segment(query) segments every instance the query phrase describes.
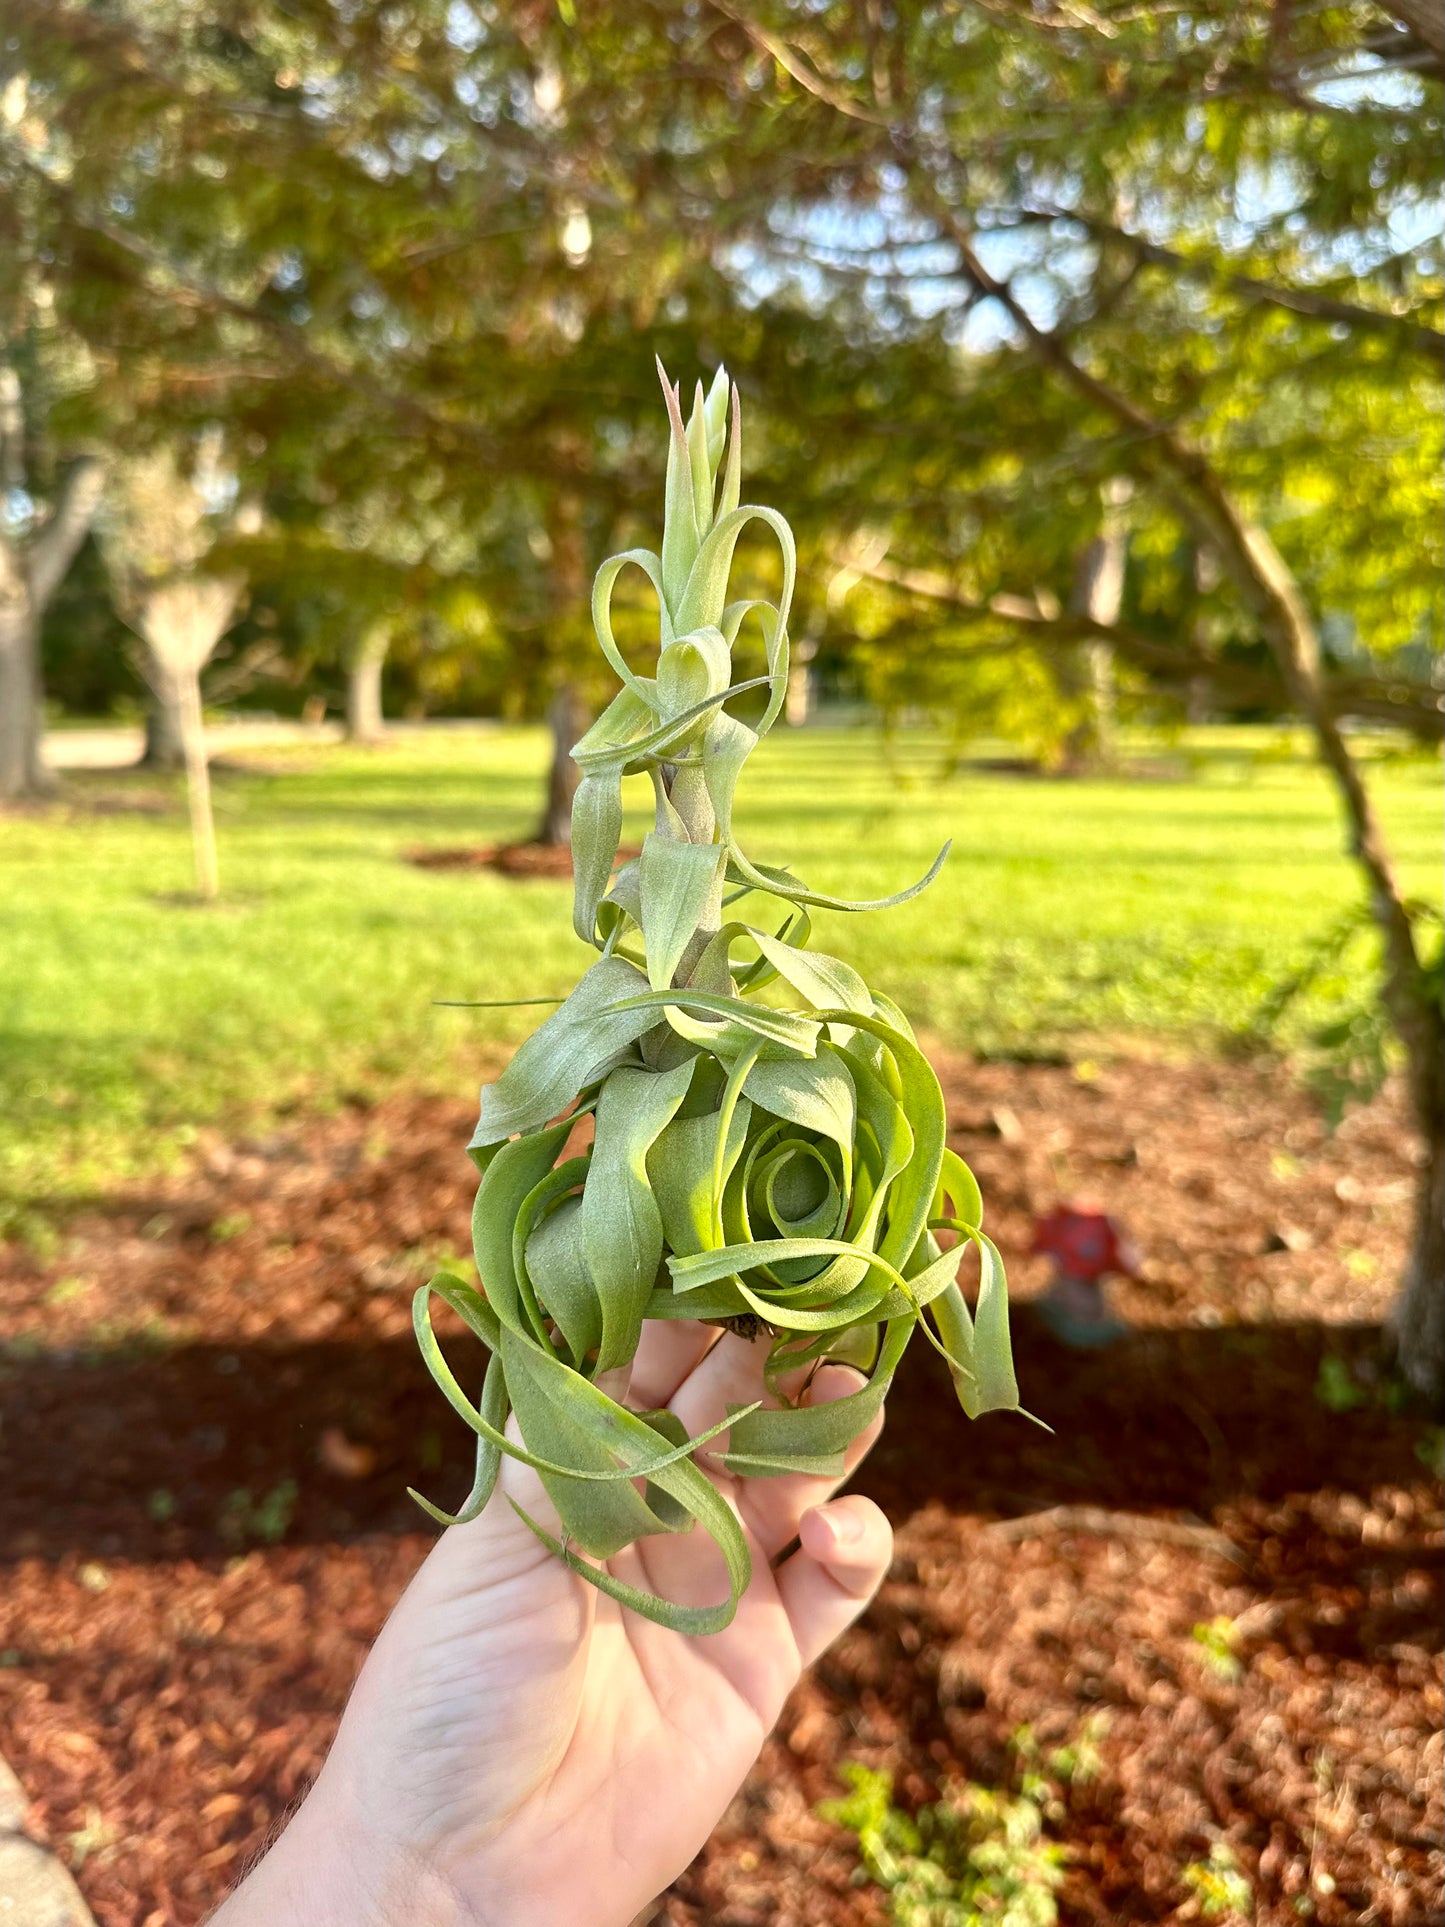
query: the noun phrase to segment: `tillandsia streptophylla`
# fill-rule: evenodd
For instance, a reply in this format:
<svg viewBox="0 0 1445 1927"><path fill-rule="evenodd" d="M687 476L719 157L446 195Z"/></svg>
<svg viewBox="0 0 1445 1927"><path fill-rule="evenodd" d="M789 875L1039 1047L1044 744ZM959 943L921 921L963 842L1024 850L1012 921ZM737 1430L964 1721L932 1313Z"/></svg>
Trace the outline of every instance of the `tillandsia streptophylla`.
<svg viewBox="0 0 1445 1927"><path fill-rule="evenodd" d="M740 1524L695 1458L727 1431L717 1462L735 1475L839 1474L846 1446L876 1416L910 1338L920 1329L946 1360L965 1413L1017 1408L1002 1260L982 1229L979 1185L948 1144L941 1088L900 1010L844 962L809 949L810 907L875 911L909 899L934 879L947 851L913 888L877 903L848 903L812 892L790 871L754 863L739 846L732 821L738 775L784 703L796 551L788 523L774 509L740 505L741 435L739 399L721 370L684 425L678 391L662 376L671 427L662 553L633 549L602 564L592 596L597 640L623 687L573 750L583 776L573 809L576 931L602 954L484 1092L470 1151L482 1174L472 1222L480 1291L442 1273L416 1293L415 1330L431 1374L478 1439L475 1485L456 1521L475 1518L492 1496L504 1452L536 1468L559 1512L563 1539L525 1522L590 1583L661 1624L699 1634L727 1625L751 1573ZM726 1424L690 1438L672 1414L627 1409L626 1380L646 1319L705 1320L772 1341L764 1380L776 1402L731 1409ZM691 1609L636 1590L593 1565L644 1535L689 1530L696 1522L715 1539L727 1561L729 1598ZM609 609L615 583L628 566L646 575L659 600L660 646L655 677L636 675L615 643ZM470 1401L438 1348L429 1314L433 1296L449 1304L491 1353L479 1406ZM728 600L735 546L749 525L761 524L781 550L778 600ZM816 1407L786 1400L782 1377L823 1358L847 1360L865 1374L858 1392ZM657 817L638 858L617 868L623 776L650 775ZM732 651L748 618L760 624L767 674L735 681ZM980 1255L979 1292L971 1314L955 1278L968 1245ZM761 719L749 727L728 706L765 689ZM566 1156L579 1120L591 1114L591 1147ZM504 1435L514 1413L523 1445Z"/></svg>

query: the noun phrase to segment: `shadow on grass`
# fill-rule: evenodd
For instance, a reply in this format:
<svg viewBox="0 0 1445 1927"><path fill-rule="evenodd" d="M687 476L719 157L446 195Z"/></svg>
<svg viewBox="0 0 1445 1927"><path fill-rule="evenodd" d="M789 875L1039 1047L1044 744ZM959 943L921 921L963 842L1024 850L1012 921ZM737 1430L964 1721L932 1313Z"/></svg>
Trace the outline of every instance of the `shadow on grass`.
<svg viewBox="0 0 1445 1927"><path fill-rule="evenodd" d="M445 1407L408 1339L226 1348L211 1344L148 1352L41 1353L0 1363L0 1557L217 1558L274 1537L293 1543L331 1543L431 1529L404 1491L413 1483L441 1502L458 1502L469 1481L469 1436ZM1289 1324L1141 1332L1108 1354L1068 1354L1052 1343L1023 1307L1015 1325L1025 1399L1053 1436L1013 1415L970 1424L959 1414L940 1363L921 1342L913 1345L891 1395L888 1429L858 1481L899 1521L931 1501L963 1514L1014 1515L1066 1504L1205 1515L1240 1498L1269 1500L1326 1489L1360 1494L1420 1477L1413 1449L1420 1427L1373 1412L1336 1416L1319 1405L1314 1390L1326 1350L1361 1358L1378 1346L1378 1330ZM479 1356L462 1350L454 1361L465 1384L478 1378Z"/></svg>

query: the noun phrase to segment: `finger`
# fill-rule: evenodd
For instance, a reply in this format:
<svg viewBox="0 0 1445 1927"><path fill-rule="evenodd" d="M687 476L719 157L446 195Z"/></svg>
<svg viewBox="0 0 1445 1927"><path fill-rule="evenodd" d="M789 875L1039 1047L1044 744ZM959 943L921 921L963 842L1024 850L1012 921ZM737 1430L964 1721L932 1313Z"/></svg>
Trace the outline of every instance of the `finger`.
<svg viewBox="0 0 1445 1927"><path fill-rule="evenodd" d="M555 1529L558 1514L537 1470L511 1455L504 1455L499 1478L500 1488L550 1530ZM508 1440L526 1450L526 1443L517 1414L513 1412L508 1415L504 1429Z"/></svg>
<svg viewBox="0 0 1445 1927"><path fill-rule="evenodd" d="M862 1461L882 1430L883 1416L881 1412L845 1448L843 1472L835 1476L801 1474L743 1479L738 1495L739 1510L770 1561L797 1536L802 1515L829 1500ZM807 1406L826 1404L858 1392L864 1381L852 1367L827 1363L816 1372L803 1398Z"/></svg>
<svg viewBox="0 0 1445 1927"><path fill-rule="evenodd" d="M504 1456L496 1490L478 1518L447 1528L413 1584L430 1603L435 1631L435 1612L448 1612L485 1592L501 1617L507 1616L500 1602L512 1597L522 1601L524 1619L545 1607L560 1615L570 1638L580 1639L592 1620L597 1596L591 1587L579 1580L514 1510L513 1501L556 1538L563 1535L559 1515L536 1470ZM523 1443L515 1413L504 1428L511 1441Z"/></svg>
<svg viewBox="0 0 1445 1927"><path fill-rule="evenodd" d="M723 1337L722 1328L690 1320L666 1320L650 1319L646 1321L634 1360L628 1403L638 1410L653 1410L667 1406L707 1352Z"/></svg>
<svg viewBox="0 0 1445 1927"><path fill-rule="evenodd" d="M671 1398L670 1409L680 1418L692 1436L726 1419L729 1406L749 1404L765 1396L763 1370L772 1344L768 1337L749 1342L729 1332L710 1348Z"/></svg>
<svg viewBox="0 0 1445 1927"><path fill-rule="evenodd" d="M776 1583L803 1665L810 1665L855 1620L876 1592L887 1571L892 1555L892 1532L886 1517L872 1500L853 1493L807 1512L799 1523L800 1549L777 1570Z"/></svg>

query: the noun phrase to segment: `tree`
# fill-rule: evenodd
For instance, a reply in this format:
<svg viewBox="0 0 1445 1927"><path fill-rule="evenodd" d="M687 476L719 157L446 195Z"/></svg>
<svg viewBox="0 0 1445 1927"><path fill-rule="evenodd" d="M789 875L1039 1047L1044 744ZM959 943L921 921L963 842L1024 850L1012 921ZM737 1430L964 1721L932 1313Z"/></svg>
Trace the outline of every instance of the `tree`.
<svg viewBox="0 0 1445 1927"><path fill-rule="evenodd" d="M47 511L28 494L21 454L24 436L20 386L11 367L0 363L0 455L5 475L4 523L0 528L0 801L40 795L51 786L40 752L41 716L40 626L45 609L84 539L102 494L104 470L98 461L83 457L70 467Z"/></svg>
<svg viewBox="0 0 1445 1927"><path fill-rule="evenodd" d="M1445 1391L1445 1026L1438 969L1422 953L1340 713L1369 711L1330 676L1320 611L1348 625L1388 702L1392 658L1427 636L1438 611L1438 432L1440 272L1430 198L1438 180L1439 64L1372 7L1346 4L1296 16L1267 7L1133 8L1115 15L1005 4L983 12L944 10L891 34L849 9L723 9L754 49L759 111L791 111L800 148L823 126L843 148L813 209L795 202L775 259L817 308L844 298L939 351L929 398L933 434L947 436L950 421L993 422L1029 494L979 542L978 500L999 482L997 458L963 444L936 513L907 519L909 546L941 552L945 568L874 570L891 587L1040 640L1071 648L1088 636L1231 687L1230 662L1102 620L1043 585L1059 578L1067 502L1114 476L1137 490L1146 541L1203 549L1216 561L1237 625L1267 648L1273 686L1309 728L1337 790L1382 940L1385 1000L1404 1051L1414 1118L1427 1147L1412 1255L1396 1320L1405 1372L1423 1392ZM839 248L815 216L827 194L847 194L871 228L872 250ZM1415 682L1406 698L1438 728L1439 692ZM1175 573L1171 627L1188 636L1182 570ZM948 371L944 350L972 346L963 375Z"/></svg>
<svg viewBox="0 0 1445 1927"><path fill-rule="evenodd" d="M228 493L216 437L209 437L198 451L193 473L184 473L169 449L121 466L101 532L118 612L144 642L146 678L159 711L167 717L182 746L199 897L210 900L219 894L219 876L199 677L236 613L246 580L237 572L213 573L205 567L216 541L218 510ZM255 519L243 508L242 521Z"/></svg>
<svg viewBox="0 0 1445 1927"><path fill-rule="evenodd" d="M348 660L345 718L347 740L359 744L373 744L383 739L382 673L392 638L392 618L379 616L362 630L354 641Z"/></svg>
<svg viewBox="0 0 1445 1927"><path fill-rule="evenodd" d="M1073 772L1114 760L1115 674L1113 650L1102 634L1118 623L1123 605L1128 548L1128 531L1124 513L1132 490L1126 477L1114 477L1102 490L1099 532L1082 551L1077 564L1068 606L1070 614L1097 626L1098 634L1061 658L1060 674L1070 692L1083 696L1083 714L1069 732L1064 748L1065 763Z"/></svg>

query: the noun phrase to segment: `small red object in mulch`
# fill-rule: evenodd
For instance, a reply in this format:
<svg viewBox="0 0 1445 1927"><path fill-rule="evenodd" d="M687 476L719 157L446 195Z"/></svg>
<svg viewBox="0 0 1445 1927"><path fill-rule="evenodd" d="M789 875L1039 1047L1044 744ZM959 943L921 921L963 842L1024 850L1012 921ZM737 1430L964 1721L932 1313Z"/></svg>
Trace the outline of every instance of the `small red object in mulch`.
<svg viewBox="0 0 1445 1927"><path fill-rule="evenodd" d="M1053 1257L1064 1274L1077 1279L1100 1280L1111 1274L1132 1277L1138 1276L1139 1260L1120 1224L1100 1211L1063 1204L1036 1221L1033 1250Z"/></svg>
<svg viewBox="0 0 1445 1927"><path fill-rule="evenodd" d="M490 846L432 847L414 846L404 852L405 860L422 869L451 870L486 869L509 877L523 879L570 879L573 872L571 846L546 844L531 841ZM624 862L640 854L635 846L627 846L618 851L618 862Z"/></svg>

